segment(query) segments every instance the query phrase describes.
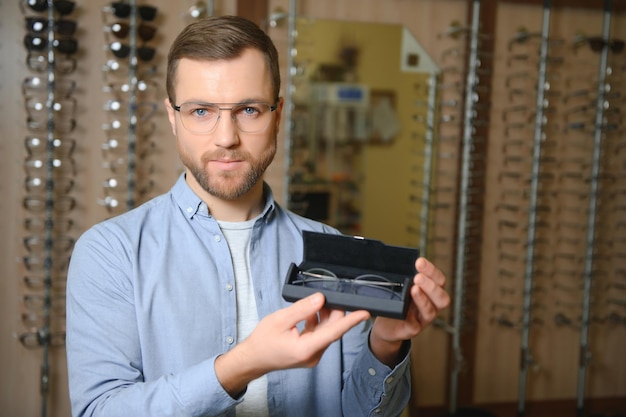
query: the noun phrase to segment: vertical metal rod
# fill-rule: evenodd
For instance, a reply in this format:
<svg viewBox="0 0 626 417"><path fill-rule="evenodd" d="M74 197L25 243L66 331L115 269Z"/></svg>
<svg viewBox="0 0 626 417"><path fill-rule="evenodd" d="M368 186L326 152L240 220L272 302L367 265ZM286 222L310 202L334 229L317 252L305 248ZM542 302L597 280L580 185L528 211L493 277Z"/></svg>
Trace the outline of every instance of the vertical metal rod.
<svg viewBox="0 0 626 417"><path fill-rule="evenodd" d="M213 16L214 14L214 0L207 0L207 6L206 4L207 11L207 15L209 16Z"/></svg>
<svg viewBox="0 0 626 417"><path fill-rule="evenodd" d="M469 197L471 161L471 151L473 143L473 122L474 116L473 109L475 102L475 92L474 88L478 81L477 75L478 61L478 45L480 25L480 14L481 4L480 0L474 0L473 4L468 69L466 81L464 125L463 134L461 178L459 204L459 214L457 236L454 295L452 345L453 353L453 364L450 377L449 411L453 416L456 412L458 399L458 381L463 359L461 347L461 334L465 277L464 272L466 248L468 207Z"/></svg>
<svg viewBox="0 0 626 417"><path fill-rule="evenodd" d="M49 355L51 310L52 272L53 263L52 254L52 234L54 194L53 172L54 162L54 140L55 126L54 107L56 99L55 94L55 52L54 45L55 41L54 22L55 17L53 0L47 0L47 8L48 31L47 36L47 100L46 104L47 118L46 172L46 194L45 223L44 286L43 292L44 304L43 314L44 318L43 325L38 331L38 339L42 347L42 360L40 372L41 417L46 417L48 413L49 369Z"/></svg>
<svg viewBox="0 0 626 417"><path fill-rule="evenodd" d="M423 191L421 213L421 226L419 246L422 256L426 256L427 245L429 232L430 196L432 176L432 170L434 154L434 143L435 109L437 94L438 80L437 73L433 72L428 80L429 90L428 88L427 113L426 121L425 146L424 153L426 156L423 169Z"/></svg>
<svg viewBox="0 0 626 417"><path fill-rule="evenodd" d="M294 105L293 100L294 81L293 81L296 71L294 64L294 59L296 52L295 40L297 35L296 28L297 4L297 0L290 0L288 16L288 43L287 66L287 78L285 100L283 113L283 117L285 121L284 150L285 157L284 160L283 201L286 207L289 203L289 188L291 179L289 173L290 166L292 162L291 154L293 122L292 117Z"/></svg>
<svg viewBox="0 0 626 417"><path fill-rule="evenodd" d="M518 416L522 416L525 411L525 404L526 388L529 366L533 360L530 353L529 344L531 325L531 311L535 241L536 227L536 211L538 195L541 148L543 137L544 100L547 66L549 39L551 5L550 0L544 0L541 43L536 103L536 110L530 190L529 194L528 227L524 278L522 320L521 351L521 361L518 392Z"/></svg>
<svg viewBox="0 0 626 417"><path fill-rule="evenodd" d="M127 186L126 209L129 210L135 207L135 186L136 180L135 176L136 164L136 151L137 114L136 94L137 80L137 67L138 63L137 52L137 7L136 0L130 0L131 12L129 18L129 45L130 49L129 60L129 88L128 111L128 130L127 159L126 163L127 167Z"/></svg>
<svg viewBox="0 0 626 417"><path fill-rule="evenodd" d="M593 275L594 241L595 236L596 208L598 196L598 181L603 134L602 130L605 95L605 87L609 48L605 46L600 53L600 62L597 89L598 93L596 105L596 109L592 171L591 177L589 206L584 273L583 296L581 324L579 361L578 368L577 395L577 415L581 417L583 413L586 379L586 371L590 355L588 344L590 309L590 297ZM603 40L608 41L610 37L611 17L611 0L604 0Z"/></svg>

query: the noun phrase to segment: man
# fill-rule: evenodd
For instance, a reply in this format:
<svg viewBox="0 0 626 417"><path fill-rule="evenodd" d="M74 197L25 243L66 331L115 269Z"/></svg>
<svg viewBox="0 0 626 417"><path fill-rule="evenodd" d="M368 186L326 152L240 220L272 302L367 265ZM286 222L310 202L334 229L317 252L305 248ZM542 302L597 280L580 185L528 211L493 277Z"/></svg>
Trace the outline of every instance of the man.
<svg viewBox="0 0 626 417"><path fill-rule="evenodd" d="M291 262L301 262L303 230L337 233L334 229L282 209L261 177L274 157L283 101L278 95L280 86L277 51L269 38L255 24L235 16L204 19L186 27L173 43L168 58L166 109L185 170L171 191L123 215L94 226L78 240L70 262L67 293L67 352L72 411L75 416L333 416L400 415L410 396L409 341L449 303L442 273L425 259L417 259L411 305L406 321L378 318L372 321L366 311L345 312L324 308L324 295L316 294L292 304L281 299L281 286Z"/></svg>

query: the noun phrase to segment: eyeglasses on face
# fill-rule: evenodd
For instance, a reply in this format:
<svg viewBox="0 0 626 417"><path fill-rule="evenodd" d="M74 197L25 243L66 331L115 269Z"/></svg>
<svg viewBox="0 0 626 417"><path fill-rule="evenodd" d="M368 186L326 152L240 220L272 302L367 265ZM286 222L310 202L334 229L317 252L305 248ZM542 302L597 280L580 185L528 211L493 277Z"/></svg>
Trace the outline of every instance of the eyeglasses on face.
<svg viewBox="0 0 626 417"><path fill-rule="evenodd" d="M40 36L46 33L49 28L49 24L48 19L41 17L27 16L25 19L25 24L27 31ZM58 35L69 37L75 33L77 26L76 22L72 20L60 19L54 21L53 29Z"/></svg>
<svg viewBox="0 0 626 417"><path fill-rule="evenodd" d="M394 282L380 275L374 274L366 274L358 276L354 278L346 278L338 277L333 273L324 269L313 269L306 271L297 272L296 279L291 282L292 285L300 285L316 289L325 290L378 298L396 300L401 299L401 291L403 288L403 284L398 282Z"/></svg>
<svg viewBox="0 0 626 417"><path fill-rule="evenodd" d="M211 133L216 127L220 119L222 110L229 110L231 114L231 119L240 131L246 133L256 133L264 131L267 129L272 119L272 114L277 108L277 104L273 105L263 102L225 103L197 103L189 102L176 106L170 101L173 109L179 112L182 124L188 130L193 133ZM228 104L233 105L230 107L220 107Z"/></svg>
<svg viewBox="0 0 626 417"><path fill-rule="evenodd" d="M131 51L131 47L118 41L113 42L109 45L109 49L115 57L120 58L126 58L130 55ZM155 48L144 46L140 46L136 48L136 54L138 58L142 61L147 62L152 60L156 52Z"/></svg>
<svg viewBox="0 0 626 417"><path fill-rule="evenodd" d="M61 0L53 0L53 6L55 11L61 15L68 15L72 13L74 9L75 5L75 1ZM45 12L48 8L48 0L23 0L20 4L22 8L23 12L25 12L24 5L28 7L33 11L38 12Z"/></svg>
<svg viewBox="0 0 626 417"><path fill-rule="evenodd" d="M129 24L122 22L115 22L105 27L105 31L110 33L119 39L124 39L128 37L131 28ZM136 31L137 34L142 41L147 42L151 40L155 36L156 32L156 28L147 24L142 23L137 26Z"/></svg>
<svg viewBox="0 0 626 417"><path fill-rule="evenodd" d="M113 2L108 6L102 9L106 12L111 12L115 16L119 18L128 18L131 14L133 6L131 4L124 2L120 1L118 2ZM155 19L157 11L156 7L145 5L140 6L135 6L140 18L145 21L151 21Z"/></svg>

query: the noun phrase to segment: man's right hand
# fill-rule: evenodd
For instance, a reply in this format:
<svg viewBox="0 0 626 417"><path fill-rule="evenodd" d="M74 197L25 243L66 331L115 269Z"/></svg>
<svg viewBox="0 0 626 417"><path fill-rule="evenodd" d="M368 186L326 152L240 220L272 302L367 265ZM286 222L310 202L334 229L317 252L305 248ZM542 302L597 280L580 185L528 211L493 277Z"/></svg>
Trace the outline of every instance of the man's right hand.
<svg viewBox="0 0 626 417"><path fill-rule="evenodd" d="M327 347L339 339L350 329L369 318L370 314L363 310L355 311L348 314L341 310L334 310L323 308L325 301L323 294L317 293L300 300L288 307L277 311L261 320L251 335L228 352L218 357L215 363L215 371L218 379L226 391L235 398L244 390L249 382L271 371L292 368L311 368L317 365ZM304 321L304 329L300 332L295 325Z"/></svg>

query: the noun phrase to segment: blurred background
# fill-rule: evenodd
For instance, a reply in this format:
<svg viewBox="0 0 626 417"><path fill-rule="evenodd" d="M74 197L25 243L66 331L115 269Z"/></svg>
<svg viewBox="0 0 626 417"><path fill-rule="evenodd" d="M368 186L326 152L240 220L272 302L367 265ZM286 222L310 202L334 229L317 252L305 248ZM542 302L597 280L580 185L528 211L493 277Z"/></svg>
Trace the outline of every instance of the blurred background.
<svg viewBox="0 0 626 417"><path fill-rule="evenodd" d="M623 114L626 74L626 0L296 0L132 1L0 0L0 155L1 263L0 296L0 416L69 416L64 340L64 286L67 263L75 239L88 227L169 190L182 170L163 105L166 55L171 41L186 24L208 15L238 14L254 20L274 39L281 56L285 108L278 155L265 176L279 201L296 212L331 224L343 232L419 249L446 273L453 304L412 344L413 394L406 415L589 416L623 416L626 412L626 130Z"/></svg>

